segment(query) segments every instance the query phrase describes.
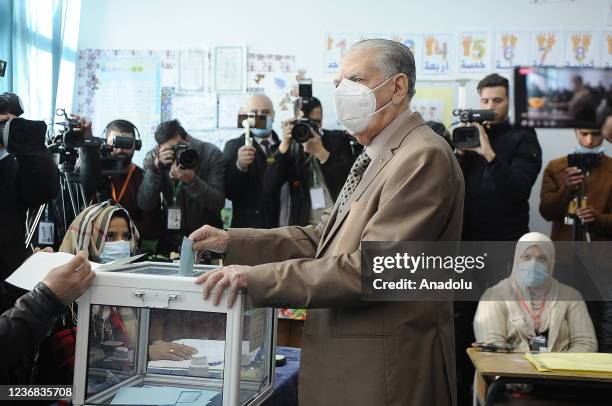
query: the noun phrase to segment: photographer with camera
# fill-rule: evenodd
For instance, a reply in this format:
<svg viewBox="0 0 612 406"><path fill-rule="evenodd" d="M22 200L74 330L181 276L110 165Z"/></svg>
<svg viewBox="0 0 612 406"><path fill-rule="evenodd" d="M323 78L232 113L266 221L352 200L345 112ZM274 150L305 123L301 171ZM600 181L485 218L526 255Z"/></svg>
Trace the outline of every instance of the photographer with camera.
<svg viewBox="0 0 612 406"><path fill-rule="evenodd" d="M280 176L295 173L303 185L303 190L299 194L297 190L292 189L292 207L300 205L304 206L301 212L310 214L309 218L296 220L289 225L319 224L322 212L326 208L331 207L338 196L347 178L351 167L363 148L349 135L345 131L337 130L326 130L322 128L322 106L320 101L312 96L311 87L296 102L297 119L288 121L283 124L284 137L290 145L289 149L292 159L287 160L277 159L277 163L285 163L285 168L274 168L276 173ZM295 180L286 175L286 180L295 185Z"/></svg>
<svg viewBox="0 0 612 406"><path fill-rule="evenodd" d="M549 162L544 171L540 199L540 213L547 220L552 222L551 238L556 241L576 240L572 227L579 224L586 226L591 240L607 241L612 239L612 159L604 154L603 137L601 130L595 129L575 129L578 144L574 153L569 155L558 158Z"/></svg>
<svg viewBox="0 0 612 406"><path fill-rule="evenodd" d="M491 74L479 82L477 87L480 97L480 109L494 110L495 118L482 123L474 122L470 124L478 129L478 146L458 149L457 157L462 167L466 185L466 191L463 224L463 239L477 241L515 241L528 232L529 214L529 199L531 191L542 165L541 157L542 152L534 130L513 128L508 120L509 102L509 81L497 74Z"/></svg>
<svg viewBox="0 0 612 406"><path fill-rule="evenodd" d="M144 179L138 192L137 201L141 210L151 212L157 210L163 210L163 233L157 248L159 254L168 255L172 252L179 252L183 236L187 236L203 224L222 226L220 211L225 203L224 165L221 152L216 146L193 138L187 133L178 120L171 120L160 124L155 131L154 136L158 146L147 153L144 162Z"/></svg>
<svg viewBox="0 0 612 406"><path fill-rule="evenodd" d="M272 190L270 181L264 190L264 179L269 169L275 162L278 150L282 148L286 151L289 145L288 139L281 142L278 136L272 128L275 113L271 99L263 94L256 94L250 97L245 107L246 113L250 116L264 121L266 125L249 129L250 135L247 139L246 133L236 138L229 140L225 145L223 154L226 165L226 190L227 196L232 202L232 219L231 226L235 228L273 228L278 227L282 217L288 223L290 202L288 187L281 184Z"/></svg>
<svg viewBox="0 0 612 406"><path fill-rule="evenodd" d="M14 302L24 292L4 284L4 280L25 261L29 254L25 246L26 226L26 213L28 209L35 209L55 198L59 192L59 173L52 156L45 146L46 124L41 121L32 121L21 118L23 110L19 97L12 93L0 94L0 191L0 208L3 220L0 229L0 279L2 286L0 312L12 306Z"/></svg>
<svg viewBox="0 0 612 406"><path fill-rule="evenodd" d="M523 235L529 233L529 198L532 188L541 168L541 149L534 130L513 129L508 120L509 102L509 81L497 74L492 74L480 81L477 87L480 97L480 107L483 111L460 111L460 121L469 124L453 131L452 141L457 150L457 155L465 180L465 194L462 239L476 241L516 241ZM465 351L475 340L471 326L478 302L456 302L454 307L457 367L459 393L468 393L473 381L474 368ZM471 404L471 396L459 399L459 405ZM472 147L463 147L466 143Z"/></svg>
<svg viewBox="0 0 612 406"><path fill-rule="evenodd" d="M120 204L127 210L135 224L143 240L159 240L162 230L161 215L161 211L160 207L156 207L153 211L142 210L138 205L137 200L137 195L144 178L144 173L143 169L134 164L132 160L135 150L140 148L141 144L141 140L136 138L137 129L135 125L126 120L117 119L108 124L105 130L105 136L108 145L113 145L114 141L117 137L127 137L133 140L133 147L128 149L120 148L113 148L111 155L123 159L123 164L126 169L126 173L111 177L110 182L110 191L113 201Z"/></svg>

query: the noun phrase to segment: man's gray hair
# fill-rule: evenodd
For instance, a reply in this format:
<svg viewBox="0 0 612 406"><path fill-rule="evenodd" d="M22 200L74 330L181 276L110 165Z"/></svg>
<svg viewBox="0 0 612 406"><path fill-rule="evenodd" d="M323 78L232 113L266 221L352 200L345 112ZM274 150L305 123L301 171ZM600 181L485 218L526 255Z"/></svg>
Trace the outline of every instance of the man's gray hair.
<svg viewBox="0 0 612 406"><path fill-rule="evenodd" d="M359 50L370 49L375 49L378 53L376 60L377 65L381 71L385 73L386 77L390 77L397 74L402 73L406 75L408 79L408 90L407 94L409 102L415 94L416 70L414 56L410 49L400 42L384 39L366 39L356 43L350 48L350 52Z"/></svg>

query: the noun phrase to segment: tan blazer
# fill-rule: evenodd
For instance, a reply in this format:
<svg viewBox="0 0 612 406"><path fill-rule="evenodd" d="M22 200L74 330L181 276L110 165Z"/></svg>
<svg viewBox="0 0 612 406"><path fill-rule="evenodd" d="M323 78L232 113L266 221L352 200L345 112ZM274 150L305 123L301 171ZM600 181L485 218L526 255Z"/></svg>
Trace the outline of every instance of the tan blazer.
<svg viewBox="0 0 612 406"><path fill-rule="evenodd" d="M286 227L269 230L231 229L226 263L257 265L248 275L248 296L255 306L310 308L304 327L299 389L299 401L302 406L341 405L441 405L448 406L456 403L452 303L426 302L361 302L360 242L365 240L378 241L409 241L460 240L463 213L464 185L461 170L446 141L429 129L419 114L401 113L384 131L392 132L380 156L372 162L343 212L337 213L337 201L326 224L321 223L316 227Z"/></svg>

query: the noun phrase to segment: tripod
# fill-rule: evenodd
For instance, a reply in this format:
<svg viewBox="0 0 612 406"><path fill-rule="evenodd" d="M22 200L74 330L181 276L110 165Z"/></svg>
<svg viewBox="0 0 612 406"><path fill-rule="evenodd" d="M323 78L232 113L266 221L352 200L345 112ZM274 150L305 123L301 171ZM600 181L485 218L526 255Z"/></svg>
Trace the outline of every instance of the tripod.
<svg viewBox="0 0 612 406"><path fill-rule="evenodd" d="M42 218L43 213L48 212L50 206L53 207L56 220L58 235L63 236L67 231L69 226L76 217L87 205L87 200L84 185L81 183L80 176L74 172L74 165L69 163L65 163L58 165L60 173L60 194L52 204L46 203L42 205L32 213L28 212L26 223L26 248L31 247L33 251L32 240L37 231Z"/></svg>

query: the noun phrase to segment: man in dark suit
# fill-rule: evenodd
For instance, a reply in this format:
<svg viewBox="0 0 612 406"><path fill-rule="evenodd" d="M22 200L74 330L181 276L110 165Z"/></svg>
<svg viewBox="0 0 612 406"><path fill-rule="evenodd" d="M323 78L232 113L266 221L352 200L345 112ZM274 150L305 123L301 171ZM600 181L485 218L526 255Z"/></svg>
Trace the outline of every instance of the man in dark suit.
<svg viewBox="0 0 612 406"><path fill-rule="evenodd" d="M381 39L360 41L345 55L336 84L336 109L343 124L365 148L355 162L330 215L316 227L284 227L271 230L235 229L224 231L205 225L191 235L195 250L209 250L226 253L225 264L234 264L201 276L196 282L203 283L205 299L215 287L215 302L219 301L225 290L229 287L228 306L232 305L239 290L246 289L253 306L291 307L310 308L304 329L300 374L299 399L302 406L320 405L452 405L456 402L452 302L363 302L361 290L361 241L415 241L458 240L461 234L464 188L461 170L448 144L428 127L420 115L409 109L416 79L414 58L409 48L400 43Z"/></svg>
<svg viewBox="0 0 612 406"><path fill-rule="evenodd" d="M275 154L280 148L286 151L289 140L282 142L272 128L274 117L274 111L272 101L266 96L262 94L252 95L245 108L247 113L266 116L268 126L264 129L251 128L251 140L245 140L245 134L228 141L225 145L223 155L225 162L226 181L225 186L227 198L232 201L232 227L274 228L278 226L280 216L288 216L289 206L288 193L285 191L285 199L281 203L281 193L282 185L264 190L264 178L267 170L274 162Z"/></svg>

